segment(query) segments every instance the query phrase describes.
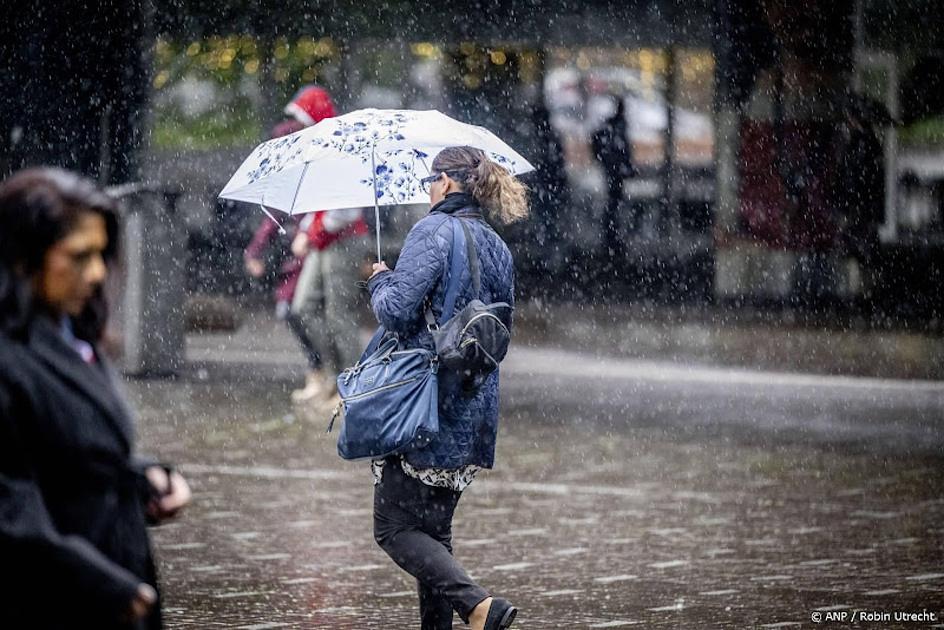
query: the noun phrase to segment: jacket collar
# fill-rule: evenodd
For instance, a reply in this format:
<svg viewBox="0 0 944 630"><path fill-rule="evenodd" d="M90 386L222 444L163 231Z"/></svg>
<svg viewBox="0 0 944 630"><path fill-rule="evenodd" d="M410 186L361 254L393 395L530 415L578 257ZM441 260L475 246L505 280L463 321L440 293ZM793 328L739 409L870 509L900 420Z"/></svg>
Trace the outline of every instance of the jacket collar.
<svg viewBox="0 0 944 630"><path fill-rule="evenodd" d="M29 328L28 346L39 359L97 405L121 435L130 449L132 434L130 410L118 394L117 378L110 366L96 349L96 355L100 357L98 366L87 365L74 349L70 347L62 337L59 329L49 317L41 315L35 317Z"/></svg>
<svg viewBox="0 0 944 630"><path fill-rule="evenodd" d="M481 215L481 209L478 203L470 193L464 192L449 193L445 198L430 209L430 212L440 212L446 214L453 214L460 213L464 215L468 214Z"/></svg>

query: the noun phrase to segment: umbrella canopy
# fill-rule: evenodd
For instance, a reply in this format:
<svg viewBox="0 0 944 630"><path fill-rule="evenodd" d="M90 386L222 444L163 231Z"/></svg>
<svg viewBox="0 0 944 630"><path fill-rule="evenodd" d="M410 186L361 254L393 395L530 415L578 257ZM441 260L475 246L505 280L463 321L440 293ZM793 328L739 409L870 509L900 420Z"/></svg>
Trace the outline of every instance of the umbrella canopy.
<svg viewBox="0 0 944 630"><path fill-rule="evenodd" d="M387 110L363 109L338 117L326 119L307 129L260 144L243 163L220 194L221 198L255 203L290 214L297 214L321 210L428 202L428 197L420 185L420 179L430 174L432 161L441 150L449 146L466 145L482 149L490 159L517 175L532 171L532 165L509 146L485 128L459 122L437 111Z"/></svg>

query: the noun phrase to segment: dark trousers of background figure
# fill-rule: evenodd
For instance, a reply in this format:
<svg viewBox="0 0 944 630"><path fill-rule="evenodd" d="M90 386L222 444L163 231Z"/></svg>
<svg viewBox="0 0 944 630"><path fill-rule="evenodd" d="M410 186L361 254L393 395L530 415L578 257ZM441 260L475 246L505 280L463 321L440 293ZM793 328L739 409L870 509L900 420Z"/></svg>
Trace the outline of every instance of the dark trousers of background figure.
<svg viewBox="0 0 944 630"><path fill-rule="evenodd" d="M488 592L474 582L452 555L451 530L453 514L462 493L443 488L429 486L405 474L398 460L389 458L383 470L382 482L374 487L374 535L377 542L398 566L417 579L422 630L451 630L454 610L466 622L474 607L489 596Z"/></svg>
<svg viewBox="0 0 944 630"><path fill-rule="evenodd" d="M309 370L313 371L321 369L322 364L319 352L308 335L304 321L295 312L289 312L285 317L285 322L300 344L305 355Z"/></svg>
<svg viewBox="0 0 944 630"><path fill-rule="evenodd" d="M607 195L602 220L602 240L603 248L602 253L606 256L620 253L622 246L620 238L620 228L621 222L619 213L621 204L623 200L623 179L618 176L607 175Z"/></svg>
<svg viewBox="0 0 944 630"><path fill-rule="evenodd" d="M309 253L305 260L296 290L290 313L298 319L314 353L320 356L321 365L331 379L346 368L355 364L363 349L359 334L357 313L364 308L365 298L357 283L361 278L361 264L369 252L370 242L366 237L352 237L333 244L326 249Z"/></svg>

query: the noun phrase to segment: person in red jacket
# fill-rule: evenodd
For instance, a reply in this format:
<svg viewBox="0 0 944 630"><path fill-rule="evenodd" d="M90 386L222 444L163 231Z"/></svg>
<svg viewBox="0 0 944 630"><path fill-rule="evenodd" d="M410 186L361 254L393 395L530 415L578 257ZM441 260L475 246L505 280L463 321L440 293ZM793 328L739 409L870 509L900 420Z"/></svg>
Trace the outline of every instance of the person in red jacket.
<svg viewBox="0 0 944 630"><path fill-rule="evenodd" d="M288 232L288 242L292 243L292 254L283 263L279 271L279 280L274 293L277 317L284 319L305 353L308 369L305 387L293 393L293 399L306 400L313 396L312 382L319 386L323 382L321 351L319 345L308 332L307 321L291 308L301 276L303 266L310 249L307 244L310 236L314 249L323 249L336 239L348 236L347 232L336 235L327 232L322 228L323 219L319 219L317 213L298 217L291 217L285 223L285 228ZM301 88L283 110L288 118L275 125L269 138L275 138L297 132L326 118L335 116L336 112L329 93L319 86L309 85ZM256 278L262 277L266 271L264 260L265 249L276 244L280 235L279 225L265 217L244 252L244 262L247 273ZM297 241L293 240L299 236L304 237Z"/></svg>
<svg viewBox="0 0 944 630"><path fill-rule="evenodd" d="M265 261L267 249L278 243L280 235L279 225L266 217L262 221L244 251L244 261L246 272L254 278L262 278L266 273L266 266ZM289 256L282 261L278 274L278 281L273 294L275 301L277 318L284 319L289 315L289 310L304 260L294 256ZM282 224L287 233L286 239L290 242L299 229L298 221L293 219Z"/></svg>
<svg viewBox="0 0 944 630"><path fill-rule="evenodd" d="M331 407L337 402L335 378L339 372L357 361L361 347L357 318L352 316L362 305L356 284L361 278L361 267L369 252L368 227L361 208L315 212L308 230L298 234L293 243L293 251L297 256L305 255L305 261L290 312L304 323L306 333L320 350L323 363L322 369L310 373L305 387L293 393L293 400Z"/></svg>

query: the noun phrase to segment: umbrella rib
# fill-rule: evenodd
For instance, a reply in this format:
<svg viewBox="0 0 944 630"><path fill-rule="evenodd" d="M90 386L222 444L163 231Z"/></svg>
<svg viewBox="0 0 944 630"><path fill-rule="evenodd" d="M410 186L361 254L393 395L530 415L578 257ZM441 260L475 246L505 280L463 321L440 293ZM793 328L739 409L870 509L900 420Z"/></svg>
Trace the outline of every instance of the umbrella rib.
<svg viewBox="0 0 944 630"><path fill-rule="evenodd" d="M301 186L308 169L310 161L306 161L303 171L300 177L294 194L292 203L290 207L289 214L293 216L294 212L295 206L300 189Z"/></svg>
<svg viewBox="0 0 944 630"><path fill-rule="evenodd" d="M263 203L260 203L260 207L265 214L275 223L278 228L279 233L283 235L287 233L284 227L266 207Z"/></svg>

